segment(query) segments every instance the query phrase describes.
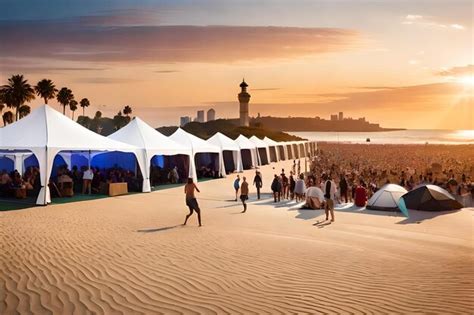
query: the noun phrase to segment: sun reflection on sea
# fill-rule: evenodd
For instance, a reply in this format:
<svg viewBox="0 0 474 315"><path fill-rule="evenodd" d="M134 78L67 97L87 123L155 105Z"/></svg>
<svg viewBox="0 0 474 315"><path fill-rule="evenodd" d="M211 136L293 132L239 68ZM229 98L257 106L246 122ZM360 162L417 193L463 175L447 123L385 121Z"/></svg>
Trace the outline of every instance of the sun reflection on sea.
<svg viewBox="0 0 474 315"><path fill-rule="evenodd" d="M466 141L473 140L474 142L474 130L457 130L451 134L451 138L459 140L468 140Z"/></svg>

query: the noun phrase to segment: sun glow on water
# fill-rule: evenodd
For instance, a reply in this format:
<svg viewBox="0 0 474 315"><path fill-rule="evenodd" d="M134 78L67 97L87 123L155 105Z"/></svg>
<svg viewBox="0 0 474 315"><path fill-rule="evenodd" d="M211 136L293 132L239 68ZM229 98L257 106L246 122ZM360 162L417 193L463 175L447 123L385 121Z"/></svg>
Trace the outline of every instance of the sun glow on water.
<svg viewBox="0 0 474 315"><path fill-rule="evenodd" d="M453 137L457 139L468 140L474 140L474 130L459 130L454 133Z"/></svg>

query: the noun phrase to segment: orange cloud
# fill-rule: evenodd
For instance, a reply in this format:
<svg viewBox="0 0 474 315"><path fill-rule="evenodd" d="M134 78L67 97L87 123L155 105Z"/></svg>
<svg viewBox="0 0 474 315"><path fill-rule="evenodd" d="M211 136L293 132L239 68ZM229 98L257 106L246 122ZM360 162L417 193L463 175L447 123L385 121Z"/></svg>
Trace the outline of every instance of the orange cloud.
<svg viewBox="0 0 474 315"><path fill-rule="evenodd" d="M100 62L132 62L151 63L180 62L208 62L215 63L262 59L287 58L331 52L349 50L360 43L360 35L352 30L332 28L266 27L242 26L188 26L184 25L166 26L153 25L149 26L105 26L100 23L112 23L117 19L98 17L85 19L37 21L24 22L20 21L0 21L0 41L2 45L0 52L0 58L34 58L52 60L64 60Z"/></svg>

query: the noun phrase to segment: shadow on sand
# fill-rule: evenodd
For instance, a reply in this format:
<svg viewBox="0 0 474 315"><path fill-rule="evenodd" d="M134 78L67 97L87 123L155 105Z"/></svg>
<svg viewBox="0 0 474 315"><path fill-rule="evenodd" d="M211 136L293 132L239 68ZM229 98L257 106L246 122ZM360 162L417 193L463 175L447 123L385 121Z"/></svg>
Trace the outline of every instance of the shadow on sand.
<svg viewBox="0 0 474 315"><path fill-rule="evenodd" d="M145 233L160 232L173 229L179 227L183 226L181 225L173 225L175 226L170 226L158 228L154 228L142 229L135 231L138 232Z"/></svg>
<svg viewBox="0 0 474 315"><path fill-rule="evenodd" d="M459 210L439 211L425 211L409 210L409 217L396 223L399 224L419 224L423 222L424 221L432 219L438 216L443 215L455 213L459 211L460 209Z"/></svg>

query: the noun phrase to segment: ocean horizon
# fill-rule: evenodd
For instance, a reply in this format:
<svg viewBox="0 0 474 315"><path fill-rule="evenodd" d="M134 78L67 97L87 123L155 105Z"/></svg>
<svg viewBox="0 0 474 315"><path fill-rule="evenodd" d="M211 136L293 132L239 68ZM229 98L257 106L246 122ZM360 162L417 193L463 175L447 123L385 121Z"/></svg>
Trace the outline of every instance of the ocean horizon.
<svg viewBox="0 0 474 315"><path fill-rule="evenodd" d="M370 143L381 144L440 144L453 145L474 144L474 130L452 130L430 129L407 129L405 130L373 132L300 132L286 131L290 134L311 140L325 142L363 143L368 143L367 139L370 139Z"/></svg>

